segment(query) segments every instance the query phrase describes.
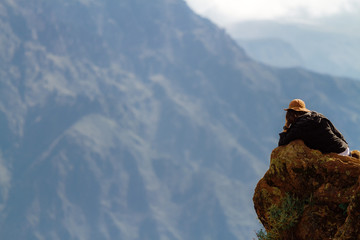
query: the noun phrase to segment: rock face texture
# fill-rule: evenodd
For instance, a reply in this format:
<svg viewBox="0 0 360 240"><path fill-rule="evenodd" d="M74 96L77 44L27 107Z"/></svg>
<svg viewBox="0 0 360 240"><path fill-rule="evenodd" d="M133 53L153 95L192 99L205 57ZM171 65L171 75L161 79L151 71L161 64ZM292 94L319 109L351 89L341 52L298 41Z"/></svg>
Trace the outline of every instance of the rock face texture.
<svg viewBox="0 0 360 240"><path fill-rule="evenodd" d="M302 141L298 140L287 145L274 149L271 155L270 167L256 187L253 199L256 212L267 233L261 239L312 239L316 240L335 239L339 240L350 239L360 239L360 160L353 157L340 156L336 154L323 154L319 151L307 148Z"/></svg>

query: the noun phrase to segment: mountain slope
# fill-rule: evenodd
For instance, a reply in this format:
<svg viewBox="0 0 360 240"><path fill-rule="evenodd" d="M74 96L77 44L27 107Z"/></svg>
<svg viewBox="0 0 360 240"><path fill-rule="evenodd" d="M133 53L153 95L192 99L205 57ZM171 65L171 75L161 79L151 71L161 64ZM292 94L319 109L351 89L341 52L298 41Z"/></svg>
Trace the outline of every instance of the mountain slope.
<svg viewBox="0 0 360 240"><path fill-rule="evenodd" d="M0 77L0 119L1 127L0 150L1 192L0 238L5 239L242 239L250 239L259 226L250 200L256 183L266 169L269 152L276 146L277 134L283 123L282 109L292 98L300 96L327 112L335 124L351 142L360 136L353 126L358 124L359 115L358 96L359 84L345 79L338 79L297 69L278 70L252 61L232 39L209 21L196 15L180 0L159 0L153 1L127 0L123 1L71 0L63 1L21 0L1 2L0 26L3 33L0 39L1 58Z"/></svg>

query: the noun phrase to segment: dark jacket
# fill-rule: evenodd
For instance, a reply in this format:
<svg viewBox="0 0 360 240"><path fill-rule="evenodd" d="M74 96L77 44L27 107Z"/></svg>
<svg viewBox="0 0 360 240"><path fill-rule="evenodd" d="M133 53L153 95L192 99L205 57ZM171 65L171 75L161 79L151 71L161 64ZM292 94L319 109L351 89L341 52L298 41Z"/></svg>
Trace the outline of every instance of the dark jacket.
<svg viewBox="0 0 360 240"><path fill-rule="evenodd" d="M310 148L319 150L323 153L328 153L332 152L337 153L341 153L347 149L348 145L343 136L326 117L319 113L312 111L314 112L309 112L298 118L295 121L286 132L280 133L280 139L278 145L286 145L290 142L294 140L299 139L303 140L305 144Z"/></svg>

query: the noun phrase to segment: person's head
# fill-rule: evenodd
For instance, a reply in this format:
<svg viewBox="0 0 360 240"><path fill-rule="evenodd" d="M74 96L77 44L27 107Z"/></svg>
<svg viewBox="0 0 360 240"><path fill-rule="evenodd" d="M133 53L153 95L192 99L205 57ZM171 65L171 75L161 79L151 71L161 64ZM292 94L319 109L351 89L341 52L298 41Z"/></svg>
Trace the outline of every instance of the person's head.
<svg viewBox="0 0 360 240"><path fill-rule="evenodd" d="M288 109L286 115L286 119L289 123L293 123L297 118L307 113L308 112L302 111L297 111L290 109Z"/></svg>
<svg viewBox="0 0 360 240"><path fill-rule="evenodd" d="M286 115L286 119L289 123L293 123L297 118L303 115L308 112L310 112L311 111L307 109L304 101L300 99L295 99L291 101L288 108L283 110L287 111Z"/></svg>

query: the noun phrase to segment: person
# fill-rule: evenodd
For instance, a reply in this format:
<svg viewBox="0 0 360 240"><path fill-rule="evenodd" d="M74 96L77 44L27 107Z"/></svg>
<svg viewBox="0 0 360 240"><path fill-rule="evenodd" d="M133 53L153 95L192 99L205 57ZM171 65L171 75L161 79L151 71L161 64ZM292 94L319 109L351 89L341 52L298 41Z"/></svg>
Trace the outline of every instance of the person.
<svg viewBox="0 0 360 240"><path fill-rule="evenodd" d="M350 156L350 150L344 136L335 127L330 120L323 115L314 111L311 111L307 109L304 101L300 99L295 99L290 102L288 109L284 109L286 112L286 120L282 133L281 131L278 146L286 145L292 141L298 139L303 140L306 146L310 148L319 150L323 153L337 153L346 156Z"/></svg>

